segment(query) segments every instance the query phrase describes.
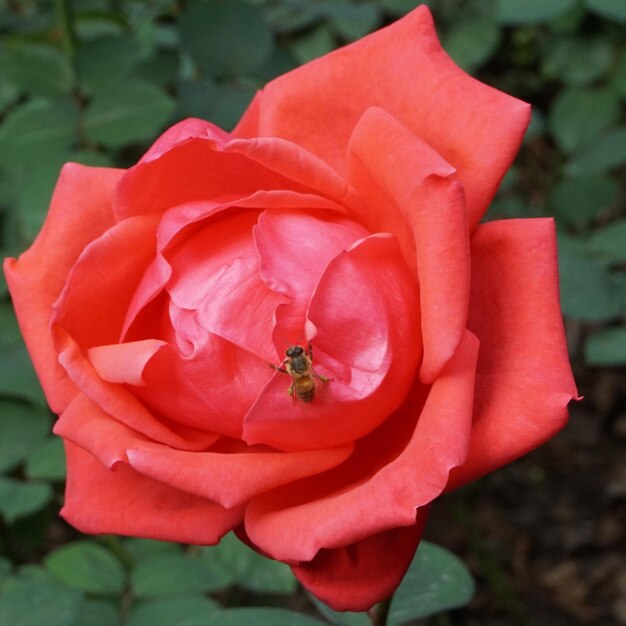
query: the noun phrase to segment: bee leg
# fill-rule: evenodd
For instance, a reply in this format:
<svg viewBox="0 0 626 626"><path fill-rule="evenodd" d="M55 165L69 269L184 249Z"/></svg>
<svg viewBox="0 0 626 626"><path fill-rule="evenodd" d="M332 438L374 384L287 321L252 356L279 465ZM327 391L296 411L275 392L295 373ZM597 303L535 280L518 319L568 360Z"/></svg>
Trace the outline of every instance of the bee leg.
<svg viewBox="0 0 626 626"><path fill-rule="evenodd" d="M277 366L271 363L268 363L269 367L283 373L288 373L286 369L285 368L281 366Z"/></svg>
<svg viewBox="0 0 626 626"><path fill-rule="evenodd" d="M296 395L295 390L293 382L288 389L288 394L291 395L292 398L295 402L296 398Z"/></svg>
<svg viewBox="0 0 626 626"><path fill-rule="evenodd" d="M311 361L313 360L313 352L312 345L313 344L309 343L306 350L306 354Z"/></svg>

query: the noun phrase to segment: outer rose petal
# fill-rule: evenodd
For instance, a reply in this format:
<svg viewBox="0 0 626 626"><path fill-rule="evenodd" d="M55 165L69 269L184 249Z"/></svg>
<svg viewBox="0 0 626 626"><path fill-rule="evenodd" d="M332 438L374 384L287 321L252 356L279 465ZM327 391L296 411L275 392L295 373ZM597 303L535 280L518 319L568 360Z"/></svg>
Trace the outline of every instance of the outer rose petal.
<svg viewBox="0 0 626 626"><path fill-rule="evenodd" d="M52 305L60 294L71 268L86 245L115 223L111 200L115 185L125 171L116 169L87 167L69 162L63 168L56 186L46 221L40 233L30 249L20 256L18 260L7 259L4 266L7 279L22 332L50 406L56 412L62 411L75 394L75 387L58 363L49 330L49 322Z"/></svg>
<svg viewBox="0 0 626 626"><path fill-rule="evenodd" d="M559 304L556 241L553 221L548 219L526 219L493 222L479 226L472 240L472 287L470 305L469 327L481 340L477 372L475 415L469 454L466 463L452 472L449 488L457 487L517 458L533 449L551 437L563 427L567 419L566 405L577 394L569 363Z"/></svg>
<svg viewBox="0 0 626 626"><path fill-rule="evenodd" d="M271 136L285 138L298 144L327 161L342 174L346 168L346 149L352 130L365 110L373 106L382 107L415 132L455 167L466 192L471 225L477 223L493 196L498 185L516 153L530 118L530 106L473 79L455 65L440 46L428 7L422 6L390 26L275 79L261 90L233 133L235 137ZM327 113L332 102L332 116Z"/></svg>
<svg viewBox="0 0 626 626"><path fill-rule="evenodd" d="M413 558L423 530L427 515L427 508L422 508L417 511L416 523L411 526L397 528L369 537L349 546L332 550L321 550L312 561L292 566L292 570L301 583L317 597L337 611L364 611L392 594L402 579Z"/></svg>
<svg viewBox="0 0 626 626"><path fill-rule="evenodd" d="M178 542L211 545L216 544L224 534L239 524L243 514L243 506L228 510L205 499L188 494L141 475L122 462L113 470L107 469L90 454L79 447L66 441L67 479L65 503L60 514L71 524L84 533L111 533Z"/></svg>
<svg viewBox="0 0 626 626"><path fill-rule="evenodd" d="M466 326L470 281L470 261L467 220L463 190L454 177L454 169L416 135L382 109L372 108L367 111L359 121L350 140L349 153L349 172L351 181L366 200L360 207L361 222L372 231L387 231L397 235L410 268L417 272L420 288L420 307L424 354L420 374L423 383L432 383L455 352L463 338Z"/></svg>

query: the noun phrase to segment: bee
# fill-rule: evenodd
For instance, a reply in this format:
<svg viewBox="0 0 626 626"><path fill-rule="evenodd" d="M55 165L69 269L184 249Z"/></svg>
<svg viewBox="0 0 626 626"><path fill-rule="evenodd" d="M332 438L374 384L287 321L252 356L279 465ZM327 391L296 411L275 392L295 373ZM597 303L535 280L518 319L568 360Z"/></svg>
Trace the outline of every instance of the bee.
<svg viewBox="0 0 626 626"><path fill-rule="evenodd" d="M296 397L306 403L310 402L314 399L316 388L314 377L325 383L329 382L330 379L317 373L312 366L313 353L311 344L305 349L299 345L294 345L289 347L286 351L286 357L279 367L273 364L269 365L278 371L291 375L292 380L288 392L295 401Z"/></svg>

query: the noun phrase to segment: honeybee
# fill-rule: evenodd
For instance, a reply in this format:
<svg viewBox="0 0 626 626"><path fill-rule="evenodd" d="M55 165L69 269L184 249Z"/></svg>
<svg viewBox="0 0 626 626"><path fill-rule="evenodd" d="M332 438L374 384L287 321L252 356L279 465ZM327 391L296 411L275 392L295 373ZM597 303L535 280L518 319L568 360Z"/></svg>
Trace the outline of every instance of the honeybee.
<svg viewBox="0 0 626 626"><path fill-rule="evenodd" d="M286 351L286 357L280 366L270 365L276 370L290 375L292 379L288 392L295 401L296 397L306 403L310 402L314 399L316 387L314 377L325 383L329 382L330 379L317 373L312 366L313 353L311 343L305 350L301 345L294 345L289 347Z"/></svg>

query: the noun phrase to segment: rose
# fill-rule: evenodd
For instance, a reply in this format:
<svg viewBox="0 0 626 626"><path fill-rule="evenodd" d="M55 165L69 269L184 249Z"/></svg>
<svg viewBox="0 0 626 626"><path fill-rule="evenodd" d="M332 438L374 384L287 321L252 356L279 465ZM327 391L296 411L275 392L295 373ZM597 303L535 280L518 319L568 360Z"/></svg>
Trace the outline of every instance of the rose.
<svg viewBox="0 0 626 626"><path fill-rule="evenodd" d="M575 393L566 352L558 304L554 232L551 220L513 220L477 225L519 145L529 117L528 105L475 81L458 69L440 48L428 9L421 7L393 25L273 81L258 94L232 135L200 120L186 120L167 131L129 171L66 164L60 176L45 226L29 251L4 266L20 324L51 408L60 415L54 431L66 440L68 471L64 518L84 532L126 534L210 545L231 529L258 551L288 563L306 587L336 609L363 610L391 593L403 575L419 541L428 504L446 489L454 488L524 454L554 434L566 422L566 404ZM289 344L312 348L311 361L300 355L300 366L315 384L315 396L309 403L288 393L292 377L280 370Z"/></svg>

